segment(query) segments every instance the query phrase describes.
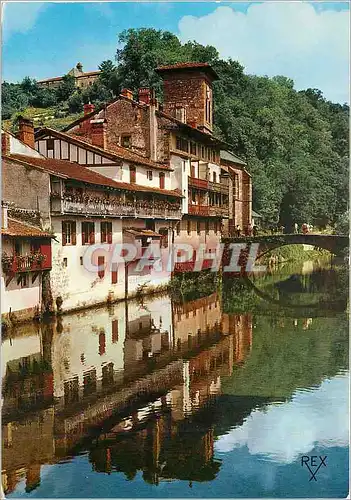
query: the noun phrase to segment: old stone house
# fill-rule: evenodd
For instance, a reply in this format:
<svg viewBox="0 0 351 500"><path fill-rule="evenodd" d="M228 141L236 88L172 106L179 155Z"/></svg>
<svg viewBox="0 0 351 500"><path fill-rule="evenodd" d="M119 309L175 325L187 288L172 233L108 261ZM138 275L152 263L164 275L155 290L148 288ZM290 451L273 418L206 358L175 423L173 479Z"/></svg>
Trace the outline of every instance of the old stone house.
<svg viewBox="0 0 351 500"><path fill-rule="evenodd" d="M213 135L213 111L212 82L219 77L207 63L187 63L157 68L164 81L164 100L162 106L155 98L152 91L146 88L139 89L138 96L134 96L130 90L124 89L117 99L100 110L95 110L93 105L85 106L85 116L66 127L65 132L74 137L79 137L85 141L91 141L95 133L95 121L102 120L106 123L106 135L104 147L108 150L118 147L123 147L160 165L167 165L171 170L171 189L177 189L182 195L182 219L174 230L174 243L183 242L191 244L194 249L194 259L200 245L206 245L206 250L213 251L220 240L224 220L229 219L229 184L233 181L227 170L221 167L220 151L226 146Z"/></svg>

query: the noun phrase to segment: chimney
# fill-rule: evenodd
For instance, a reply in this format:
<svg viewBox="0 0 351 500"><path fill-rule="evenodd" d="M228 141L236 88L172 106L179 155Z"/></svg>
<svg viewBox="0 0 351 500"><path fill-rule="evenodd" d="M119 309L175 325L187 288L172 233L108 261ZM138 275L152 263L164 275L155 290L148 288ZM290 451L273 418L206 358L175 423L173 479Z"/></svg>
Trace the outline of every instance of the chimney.
<svg viewBox="0 0 351 500"><path fill-rule="evenodd" d="M19 130L17 135L20 140L24 143L30 147L34 149L35 145L34 140L34 130L33 121L22 117L20 117L19 120Z"/></svg>
<svg viewBox="0 0 351 500"><path fill-rule="evenodd" d="M140 88L138 92L139 103L140 102L141 102L145 104L150 104L151 94L151 92L149 88Z"/></svg>
<svg viewBox="0 0 351 500"><path fill-rule="evenodd" d="M88 104L84 104L84 115L86 115L92 113L95 109L95 105L90 103Z"/></svg>
<svg viewBox="0 0 351 500"><path fill-rule="evenodd" d="M6 202L2 201L1 206L1 228L3 229L7 229L8 227L8 205Z"/></svg>
<svg viewBox="0 0 351 500"><path fill-rule="evenodd" d="M10 135L4 131L2 131L1 134L1 141L2 151L2 155L9 155L10 153Z"/></svg>
<svg viewBox="0 0 351 500"><path fill-rule="evenodd" d="M104 119L95 119L97 120L92 120L90 121L91 129L91 134L92 144L101 148L104 149L106 148L106 120Z"/></svg>
<svg viewBox="0 0 351 500"><path fill-rule="evenodd" d="M133 94L132 90L125 88L123 90L122 88L121 95L123 96L130 100L133 100Z"/></svg>

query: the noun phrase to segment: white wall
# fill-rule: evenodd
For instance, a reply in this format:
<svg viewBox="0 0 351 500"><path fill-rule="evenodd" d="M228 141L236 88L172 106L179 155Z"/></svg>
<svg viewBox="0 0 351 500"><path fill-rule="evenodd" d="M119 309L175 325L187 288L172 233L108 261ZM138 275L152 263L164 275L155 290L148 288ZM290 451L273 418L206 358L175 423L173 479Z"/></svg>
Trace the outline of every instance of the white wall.
<svg viewBox="0 0 351 500"><path fill-rule="evenodd" d="M92 272L86 269L80 262L80 257L83 257L90 245L82 245L82 236L81 223L87 221L95 221L95 243L100 243L100 222L108 219L93 218L89 219L82 217L67 217L53 217L52 222L53 228L57 241L52 240L52 260L51 283L54 300L59 296L63 299L62 309L66 311L76 308L86 307L107 301L109 295L114 299L124 298L124 266L119 264L118 271L118 284L111 284L111 270L107 267L105 271L105 276L101 279L96 272ZM62 245L62 220L69 220L76 221L77 241L77 245ZM122 221L118 219L109 220L112 222L112 243L122 243ZM64 266L64 258L67 258L67 267ZM104 261L108 263L108 252ZM104 247L108 249L108 245Z"/></svg>
<svg viewBox="0 0 351 500"><path fill-rule="evenodd" d="M184 198L182 200L182 214L188 214L188 177L190 174L190 160L185 160L181 157L175 154L171 154L170 161L170 167L174 170L171 174L171 190L179 189Z"/></svg>

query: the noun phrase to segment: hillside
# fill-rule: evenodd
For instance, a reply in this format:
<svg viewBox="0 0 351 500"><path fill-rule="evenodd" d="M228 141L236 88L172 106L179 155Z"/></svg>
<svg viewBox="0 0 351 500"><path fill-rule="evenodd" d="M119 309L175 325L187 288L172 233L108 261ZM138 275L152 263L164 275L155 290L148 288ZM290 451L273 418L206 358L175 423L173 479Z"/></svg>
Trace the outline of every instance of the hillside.
<svg viewBox="0 0 351 500"><path fill-rule="evenodd" d="M60 129L80 115L83 110L83 103L91 102L97 105L107 102L117 95L124 86L136 92L139 87L153 87L162 101L162 82L154 69L159 65L190 61L211 63L221 79L214 83L214 122L216 135L231 144L234 152L246 159L253 178L253 208L262 214L267 224L278 223L290 228L294 222L300 223L307 222L319 227L337 224L344 219L348 208L349 124L349 108L347 104L332 103L326 100L319 89L295 90L293 81L283 76L271 78L245 74L244 68L234 60L221 60L215 47L201 45L195 42L181 43L174 34L152 29L132 29L120 33L115 65L112 61L103 61L99 67L101 73L98 81L83 91L75 90L74 83L67 74L57 90L40 89L32 79L26 78L19 84L2 83L3 104L2 114L6 126L16 126L16 116L22 112L35 118L35 125L45 125Z"/></svg>

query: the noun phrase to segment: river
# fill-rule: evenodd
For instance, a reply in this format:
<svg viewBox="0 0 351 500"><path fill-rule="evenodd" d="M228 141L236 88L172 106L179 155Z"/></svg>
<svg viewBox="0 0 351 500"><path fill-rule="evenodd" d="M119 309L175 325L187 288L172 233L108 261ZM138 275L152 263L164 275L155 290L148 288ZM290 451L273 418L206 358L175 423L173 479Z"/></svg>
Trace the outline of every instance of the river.
<svg viewBox="0 0 351 500"><path fill-rule="evenodd" d="M54 321L21 325L9 332L2 340L2 486L7 498L29 497L33 498L200 497L293 497L342 498L348 494L348 395L349 391L348 364L347 270L306 262L272 269L261 275L226 278L212 294L200 283L187 293L155 296L62 316Z"/></svg>

